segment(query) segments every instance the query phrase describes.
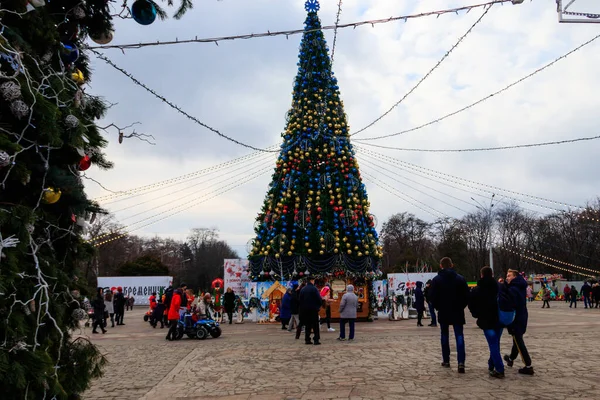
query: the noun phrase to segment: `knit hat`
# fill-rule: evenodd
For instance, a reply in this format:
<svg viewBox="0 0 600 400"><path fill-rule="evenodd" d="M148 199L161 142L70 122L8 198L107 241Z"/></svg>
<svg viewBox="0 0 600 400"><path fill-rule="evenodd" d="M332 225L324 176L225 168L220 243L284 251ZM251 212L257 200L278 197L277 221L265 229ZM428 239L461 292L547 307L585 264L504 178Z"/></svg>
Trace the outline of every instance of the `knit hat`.
<svg viewBox="0 0 600 400"><path fill-rule="evenodd" d="M350 284L351 285L347 285L347 292L354 292L354 286Z"/></svg>
<svg viewBox="0 0 600 400"><path fill-rule="evenodd" d="M330 288L327 286L326 286L322 288L320 292L321 297L324 297L328 295L330 291Z"/></svg>

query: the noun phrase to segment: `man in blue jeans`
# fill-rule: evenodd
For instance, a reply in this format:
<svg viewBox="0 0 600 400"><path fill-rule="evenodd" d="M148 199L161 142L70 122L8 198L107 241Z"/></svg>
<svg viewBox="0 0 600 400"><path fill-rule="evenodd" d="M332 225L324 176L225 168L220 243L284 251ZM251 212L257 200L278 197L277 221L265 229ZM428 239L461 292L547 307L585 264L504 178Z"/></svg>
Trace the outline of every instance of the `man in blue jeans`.
<svg viewBox="0 0 600 400"><path fill-rule="evenodd" d="M450 257L445 257L440 260L440 270L437 276L432 280L431 287L429 291L431 302L438 313L438 321L441 329L442 367L450 368L449 327L452 325L457 345L458 373L465 373L465 358L466 360L463 326L465 323L464 308L468 305L469 289L466 280L454 270L454 266Z"/></svg>

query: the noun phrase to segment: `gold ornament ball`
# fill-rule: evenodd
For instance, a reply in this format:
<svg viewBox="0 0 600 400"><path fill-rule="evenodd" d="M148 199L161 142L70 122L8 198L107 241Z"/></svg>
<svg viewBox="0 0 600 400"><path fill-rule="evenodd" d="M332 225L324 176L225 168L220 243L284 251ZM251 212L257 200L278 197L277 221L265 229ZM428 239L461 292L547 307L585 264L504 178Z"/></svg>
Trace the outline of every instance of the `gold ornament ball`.
<svg viewBox="0 0 600 400"><path fill-rule="evenodd" d="M322 250L318 253L321 255L325 254L324 253L324 251Z"/></svg>
<svg viewBox="0 0 600 400"><path fill-rule="evenodd" d="M57 202L60 198L62 193L61 193L60 189L55 189L51 187L47 187L49 188L44 189L42 197L43 201L47 204L53 204Z"/></svg>
<svg viewBox="0 0 600 400"><path fill-rule="evenodd" d="M309 248L308 251L309 255L310 254L312 253L312 249Z"/></svg>

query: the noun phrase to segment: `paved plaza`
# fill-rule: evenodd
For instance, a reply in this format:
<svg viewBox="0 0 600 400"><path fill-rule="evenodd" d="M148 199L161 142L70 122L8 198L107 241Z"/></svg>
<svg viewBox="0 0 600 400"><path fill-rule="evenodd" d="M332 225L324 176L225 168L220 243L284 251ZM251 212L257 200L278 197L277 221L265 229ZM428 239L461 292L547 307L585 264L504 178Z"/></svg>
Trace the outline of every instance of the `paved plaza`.
<svg viewBox="0 0 600 400"><path fill-rule="evenodd" d="M466 374L457 374L454 344L450 370L442 368L438 328L426 327L417 328L415 320L393 322L386 320L357 324L357 338L353 343L337 341L338 332L322 332L322 346L308 346L277 325L260 325L249 322L239 325L224 325L222 338L200 341L188 339L172 342L165 341L166 329L153 329L141 319L146 308L138 308L126 313L125 326L109 328L107 334L92 335L89 327L79 332L97 343L110 362L103 377L94 382L84 399L137 400L204 400L357 399L531 399L600 398L600 309L570 309L562 302L553 302L551 309L541 309L541 302L530 303L529 329L525 337L535 368L535 377L517 375L518 359L514 368L507 368L505 380L490 379L487 374L487 346L482 332L477 328L473 319L468 319L465 334L467 353ZM510 351L511 337L505 332L502 342L503 353Z"/></svg>

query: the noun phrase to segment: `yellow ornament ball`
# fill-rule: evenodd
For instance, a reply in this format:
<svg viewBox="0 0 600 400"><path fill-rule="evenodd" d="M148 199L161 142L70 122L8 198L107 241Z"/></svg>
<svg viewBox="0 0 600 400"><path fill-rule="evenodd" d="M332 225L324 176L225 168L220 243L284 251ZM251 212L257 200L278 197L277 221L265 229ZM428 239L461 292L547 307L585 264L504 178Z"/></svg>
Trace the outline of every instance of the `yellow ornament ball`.
<svg viewBox="0 0 600 400"><path fill-rule="evenodd" d="M85 78L81 70L77 69L75 69L75 71L71 74L71 78L79 85L81 85L85 83Z"/></svg>
<svg viewBox="0 0 600 400"><path fill-rule="evenodd" d="M62 193L61 193L60 189L55 189L51 187L49 187L45 189L44 188L42 197L43 201L47 204L53 204L57 202L60 198Z"/></svg>
<svg viewBox="0 0 600 400"><path fill-rule="evenodd" d="M325 254L324 253L324 251L322 250L318 253L321 255Z"/></svg>
<svg viewBox="0 0 600 400"><path fill-rule="evenodd" d="M290 251L289 250L287 254L289 255L287 256L292 256L293 253Z"/></svg>
<svg viewBox="0 0 600 400"><path fill-rule="evenodd" d="M349 249L347 252L349 255L352 254L352 250Z"/></svg>
<svg viewBox="0 0 600 400"><path fill-rule="evenodd" d="M308 253L311 254L312 253L312 249L308 249Z"/></svg>

